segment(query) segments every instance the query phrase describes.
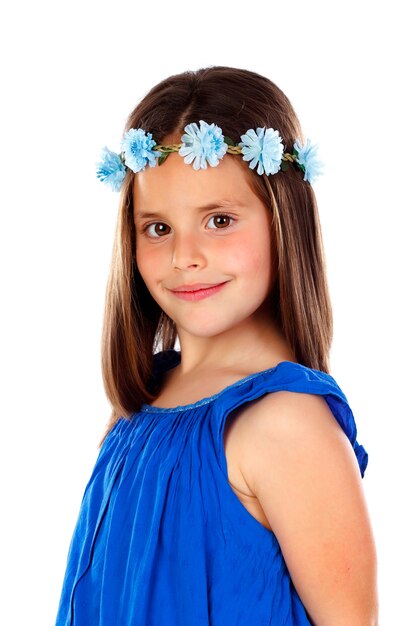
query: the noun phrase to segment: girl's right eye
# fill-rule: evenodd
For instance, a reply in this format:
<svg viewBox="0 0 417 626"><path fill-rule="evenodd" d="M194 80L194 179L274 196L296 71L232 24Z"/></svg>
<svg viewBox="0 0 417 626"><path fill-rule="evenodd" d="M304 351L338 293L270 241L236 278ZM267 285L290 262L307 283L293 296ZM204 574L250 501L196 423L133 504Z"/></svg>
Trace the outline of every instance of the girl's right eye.
<svg viewBox="0 0 417 626"><path fill-rule="evenodd" d="M142 233L146 233L149 234L149 230L151 227L158 226L166 226L164 223L160 222L156 222L149 224L142 229ZM161 236L162 235L168 234L165 232L160 232ZM156 237L152 235L149 236L152 238L158 238L158 234Z"/></svg>

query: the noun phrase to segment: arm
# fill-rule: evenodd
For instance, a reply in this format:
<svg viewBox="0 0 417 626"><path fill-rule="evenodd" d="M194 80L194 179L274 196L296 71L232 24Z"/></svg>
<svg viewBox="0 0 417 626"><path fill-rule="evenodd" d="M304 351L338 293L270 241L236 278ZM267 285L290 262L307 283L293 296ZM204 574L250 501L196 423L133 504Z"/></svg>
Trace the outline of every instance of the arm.
<svg viewBox="0 0 417 626"><path fill-rule="evenodd" d="M376 551L357 461L351 445L323 397L304 393L281 391L268 394L252 405L246 415L242 430L241 471L249 487L258 499L279 542L294 585L315 626L378 626L377 567Z"/></svg>

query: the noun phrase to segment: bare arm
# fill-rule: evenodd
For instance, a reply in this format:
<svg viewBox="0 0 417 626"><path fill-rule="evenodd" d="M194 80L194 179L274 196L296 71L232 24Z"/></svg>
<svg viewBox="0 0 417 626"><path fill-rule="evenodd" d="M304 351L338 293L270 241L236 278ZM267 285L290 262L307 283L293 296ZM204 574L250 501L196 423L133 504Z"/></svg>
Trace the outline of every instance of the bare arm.
<svg viewBox="0 0 417 626"><path fill-rule="evenodd" d="M378 626L377 567L376 550L357 461L350 442L334 417L324 398L310 394L281 391L268 394L255 403L247 413L242 430L241 471L249 487L257 497L279 542L294 585L315 626Z"/></svg>

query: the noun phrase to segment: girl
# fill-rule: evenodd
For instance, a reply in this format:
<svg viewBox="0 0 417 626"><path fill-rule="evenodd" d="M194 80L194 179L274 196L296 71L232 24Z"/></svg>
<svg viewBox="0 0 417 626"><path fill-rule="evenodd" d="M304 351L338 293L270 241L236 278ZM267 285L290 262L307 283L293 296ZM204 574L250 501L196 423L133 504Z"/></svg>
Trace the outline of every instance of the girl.
<svg viewBox="0 0 417 626"><path fill-rule="evenodd" d="M149 92L129 116L119 154L105 148L96 175L121 196L103 328L102 361L105 388L113 410L90 481L86 488L70 548L56 625L61 626L264 626L268 625L373 626L377 625L376 557L374 542L361 482L369 456L356 439L356 425L348 401L329 371L332 319L318 213L312 185L320 170L316 146L304 141L298 119L287 97L273 82L254 72L226 67L211 67L168 77Z"/></svg>

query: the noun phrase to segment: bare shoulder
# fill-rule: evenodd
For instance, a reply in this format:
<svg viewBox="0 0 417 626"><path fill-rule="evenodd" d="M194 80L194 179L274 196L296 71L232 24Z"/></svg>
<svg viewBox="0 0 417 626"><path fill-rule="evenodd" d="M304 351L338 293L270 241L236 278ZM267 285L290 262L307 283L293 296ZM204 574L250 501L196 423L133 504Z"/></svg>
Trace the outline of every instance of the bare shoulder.
<svg viewBox="0 0 417 626"><path fill-rule="evenodd" d="M249 436L258 435L276 436L283 437L286 433L293 436L302 433L304 438L311 436L319 436L326 433L331 433L343 441L346 437L326 401L321 395L287 391L278 391L266 394L250 405L245 413L244 425Z"/></svg>
<svg viewBox="0 0 417 626"><path fill-rule="evenodd" d="M304 467L308 460L308 454L327 454L327 464L333 460L340 461L340 452L349 461L353 471L360 479L360 471L350 443L341 427L338 423L325 399L320 395L287 391L277 391L265 395L249 405L245 410L240 421L240 437L243 453L242 473L255 494L264 478L262 474L263 464L259 462L260 455L272 454L276 465L282 463L284 476L293 463L301 462Z"/></svg>
<svg viewBox="0 0 417 626"><path fill-rule="evenodd" d="M241 471L251 491L257 498L279 543L296 589L315 623L326 624L376 624L377 607L376 570L376 551L358 463L350 442L334 416L324 397L313 394L284 391L278 391L266 395L250 405L244 413L240 432L241 452Z"/></svg>

